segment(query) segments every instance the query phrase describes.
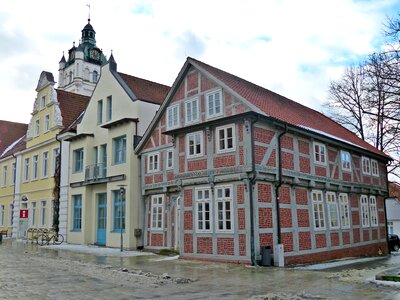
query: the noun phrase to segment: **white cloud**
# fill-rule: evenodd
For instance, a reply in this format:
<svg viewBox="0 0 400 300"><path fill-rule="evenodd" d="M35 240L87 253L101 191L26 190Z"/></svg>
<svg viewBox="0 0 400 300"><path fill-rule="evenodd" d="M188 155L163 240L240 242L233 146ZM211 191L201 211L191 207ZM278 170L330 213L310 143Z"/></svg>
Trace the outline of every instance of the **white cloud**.
<svg viewBox="0 0 400 300"><path fill-rule="evenodd" d="M374 51L374 44L380 35L387 11L396 14L395 0L370 1L364 0L307 1L271 0L223 0L217 1L169 0L137 1L116 0L112 1L91 1L91 22L96 32L97 45L109 56L112 49L119 71L166 84L172 84L187 56L192 56L204 62L232 73L315 109L320 109L320 104L327 100L327 91L330 80L339 78L344 67L352 60L358 59ZM42 70L51 71L57 80L58 75L58 64L63 52L72 47L73 41L78 42L88 16L87 1L73 0L63 2L48 0L35 1L16 0L4 2L0 8L0 86L4 99L12 99L0 112L0 119L29 122L37 81Z"/></svg>

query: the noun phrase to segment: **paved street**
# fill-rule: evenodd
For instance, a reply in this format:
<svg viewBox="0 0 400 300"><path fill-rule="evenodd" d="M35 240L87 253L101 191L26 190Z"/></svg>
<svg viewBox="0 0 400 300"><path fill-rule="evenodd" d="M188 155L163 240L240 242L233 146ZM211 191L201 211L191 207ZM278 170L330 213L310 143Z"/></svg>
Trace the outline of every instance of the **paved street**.
<svg viewBox="0 0 400 300"><path fill-rule="evenodd" d="M60 249L55 250L12 240L4 240L0 245L0 299L152 299L156 298L163 299L400 299L400 286L382 286L371 281L379 271L400 265L400 254L390 257L350 266L332 268L327 270L281 269L270 267L259 267L253 268L248 266L179 260L165 260L165 257L155 255L129 257L96 255Z"/></svg>

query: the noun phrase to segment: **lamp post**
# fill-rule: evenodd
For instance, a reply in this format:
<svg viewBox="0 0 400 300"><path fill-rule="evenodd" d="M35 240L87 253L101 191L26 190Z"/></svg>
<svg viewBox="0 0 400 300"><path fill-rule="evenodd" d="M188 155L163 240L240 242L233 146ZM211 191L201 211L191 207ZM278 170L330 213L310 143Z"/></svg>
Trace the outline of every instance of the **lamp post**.
<svg viewBox="0 0 400 300"><path fill-rule="evenodd" d="M119 218L120 236L120 251L123 252L123 228L122 224L123 224L122 220L122 216L123 200L125 199L125 195L126 191L124 186L120 186L119 208Z"/></svg>

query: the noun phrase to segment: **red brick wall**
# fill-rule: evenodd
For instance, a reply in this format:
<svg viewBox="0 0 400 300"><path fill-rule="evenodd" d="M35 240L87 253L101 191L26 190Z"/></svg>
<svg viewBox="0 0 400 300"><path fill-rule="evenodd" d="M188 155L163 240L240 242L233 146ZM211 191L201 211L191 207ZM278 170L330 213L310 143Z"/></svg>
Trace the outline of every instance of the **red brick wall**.
<svg viewBox="0 0 400 300"><path fill-rule="evenodd" d="M192 234L184 234L184 253L193 253L193 238Z"/></svg>
<svg viewBox="0 0 400 300"><path fill-rule="evenodd" d="M294 155L292 153L282 152L282 167L283 169L294 170Z"/></svg>
<svg viewBox="0 0 400 300"><path fill-rule="evenodd" d="M242 256L246 256L246 235L244 234L240 234L239 237L239 255Z"/></svg>
<svg viewBox="0 0 400 300"><path fill-rule="evenodd" d="M244 202L244 193L245 185L241 184L239 184L235 187L237 187L237 204L243 204Z"/></svg>
<svg viewBox="0 0 400 300"><path fill-rule="evenodd" d="M310 144L307 142L303 140L298 140L298 144L299 152L303 154L309 155L310 153Z"/></svg>
<svg viewBox="0 0 400 300"><path fill-rule="evenodd" d="M360 229L356 228L354 229L353 230L353 242L355 243L359 243L360 241Z"/></svg>
<svg viewBox="0 0 400 300"><path fill-rule="evenodd" d="M220 255L234 255L234 238L217 238L217 254Z"/></svg>
<svg viewBox="0 0 400 300"><path fill-rule="evenodd" d="M281 140L281 145L282 149L285 149L294 150L293 142L293 138L289 136L285 135L284 135Z"/></svg>
<svg viewBox="0 0 400 300"><path fill-rule="evenodd" d="M279 203L284 204L290 204L291 202L290 191L290 187L288 186L281 186L279 189Z"/></svg>
<svg viewBox="0 0 400 300"><path fill-rule="evenodd" d="M187 78L187 91L192 90L196 88L198 88L198 72L196 71L194 72L192 72L188 73Z"/></svg>
<svg viewBox="0 0 400 300"><path fill-rule="evenodd" d="M260 251L261 253L261 247L266 246L271 246L271 249L273 249L273 237L272 233L260 233L259 236Z"/></svg>
<svg viewBox="0 0 400 300"><path fill-rule="evenodd" d="M216 88L216 85L205 77L206 76L201 76L201 90L202 92L207 91L214 88L215 86Z"/></svg>
<svg viewBox="0 0 400 300"><path fill-rule="evenodd" d="M213 252L213 245L212 238L210 237L198 237L197 240L197 253L202 254L212 254Z"/></svg>
<svg viewBox="0 0 400 300"><path fill-rule="evenodd" d="M161 234L155 233L151 233L150 238L151 236L151 240L150 245L153 246L161 246L159 247L163 246L163 234L159 233Z"/></svg>
<svg viewBox="0 0 400 300"><path fill-rule="evenodd" d="M214 158L214 167L217 168L228 167L235 166L236 164L236 159L235 155L226 155L222 156L218 156Z"/></svg>
<svg viewBox="0 0 400 300"><path fill-rule="evenodd" d="M311 233L309 232L299 232L298 235L299 242L298 240L299 245L299 249L300 251L305 250L310 250L311 248Z"/></svg>
<svg viewBox="0 0 400 300"><path fill-rule="evenodd" d="M309 217L309 210L307 209L297 209L297 215L298 227L308 227L310 226Z"/></svg>
<svg viewBox="0 0 400 300"><path fill-rule="evenodd" d="M266 151L266 148L258 145L254 145L255 161L256 164L261 164L262 161Z"/></svg>
<svg viewBox="0 0 400 300"><path fill-rule="evenodd" d="M184 190L184 207L192 207L193 195L193 193L191 189L186 189L188 190Z"/></svg>
<svg viewBox="0 0 400 300"><path fill-rule="evenodd" d="M276 167L277 162L276 161L276 150L274 149L271 153L270 157L269 157L267 162L267 166L272 167Z"/></svg>
<svg viewBox="0 0 400 300"><path fill-rule="evenodd" d="M238 220L239 230L243 230L246 229L246 221L245 208L238 208L237 211L238 216Z"/></svg>
<svg viewBox="0 0 400 300"><path fill-rule="evenodd" d="M272 201L271 186L270 184L258 183L257 188L258 186L258 202L268 202L270 203Z"/></svg>
<svg viewBox="0 0 400 300"><path fill-rule="evenodd" d="M293 233L289 232L286 232L281 234L282 240L282 242L284 246L284 251L287 252L293 252Z"/></svg>
<svg viewBox="0 0 400 300"><path fill-rule="evenodd" d="M301 188L297 188L295 189L296 203L298 205L308 205L308 193L307 189Z"/></svg>
<svg viewBox="0 0 400 300"><path fill-rule="evenodd" d="M199 159L195 160L191 160L187 162L188 171L192 171L205 170L207 169L207 159Z"/></svg>
<svg viewBox="0 0 400 300"><path fill-rule="evenodd" d="M315 234L316 246L316 248L325 248L327 246L326 243L326 235L324 234Z"/></svg>
<svg viewBox="0 0 400 300"><path fill-rule="evenodd" d="M349 232L345 231L347 232L342 232L342 237L343 245L351 244L350 243L350 232Z"/></svg>
<svg viewBox="0 0 400 300"><path fill-rule="evenodd" d="M292 226L292 216L291 209L289 208L280 208L280 217L281 227L284 228L291 228Z"/></svg>
<svg viewBox="0 0 400 300"><path fill-rule="evenodd" d="M193 230L193 215L192 211L184 211L184 230Z"/></svg>
<svg viewBox="0 0 400 300"><path fill-rule="evenodd" d="M272 228L272 208L265 208L261 207L258 209L259 215L259 228Z"/></svg>
<svg viewBox="0 0 400 300"><path fill-rule="evenodd" d="M323 167L316 166L315 169L315 175L319 176L323 176L326 177L327 175L326 169L327 168Z"/></svg>
<svg viewBox="0 0 400 300"><path fill-rule="evenodd" d="M309 158L300 156L299 159L300 168L300 172L309 174L311 173L310 160Z"/></svg>
<svg viewBox="0 0 400 300"><path fill-rule="evenodd" d="M332 247L339 246L340 243L339 238L339 233L337 232L331 232L330 236L331 240L331 245Z"/></svg>
<svg viewBox="0 0 400 300"><path fill-rule="evenodd" d="M262 129L264 128L254 127L254 140L257 142L261 142L266 144L270 144L275 134L275 132L270 130Z"/></svg>
<svg viewBox="0 0 400 300"><path fill-rule="evenodd" d="M369 229L364 229L363 232L363 241L369 241L370 239L370 234Z"/></svg>

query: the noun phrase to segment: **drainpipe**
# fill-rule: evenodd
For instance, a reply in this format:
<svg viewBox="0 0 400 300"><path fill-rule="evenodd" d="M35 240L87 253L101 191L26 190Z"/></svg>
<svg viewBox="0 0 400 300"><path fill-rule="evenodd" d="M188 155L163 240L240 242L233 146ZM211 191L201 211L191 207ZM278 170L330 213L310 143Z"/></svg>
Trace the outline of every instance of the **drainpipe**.
<svg viewBox="0 0 400 300"><path fill-rule="evenodd" d="M279 188L281 187L282 183L282 167L281 146L281 139L287 132L287 126L285 123L285 130L279 134L278 139L278 182L275 186L275 197L276 208L277 228L277 239L278 245L281 244L281 236L280 215L279 194Z"/></svg>

